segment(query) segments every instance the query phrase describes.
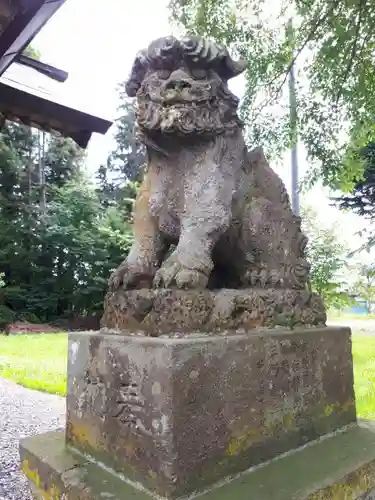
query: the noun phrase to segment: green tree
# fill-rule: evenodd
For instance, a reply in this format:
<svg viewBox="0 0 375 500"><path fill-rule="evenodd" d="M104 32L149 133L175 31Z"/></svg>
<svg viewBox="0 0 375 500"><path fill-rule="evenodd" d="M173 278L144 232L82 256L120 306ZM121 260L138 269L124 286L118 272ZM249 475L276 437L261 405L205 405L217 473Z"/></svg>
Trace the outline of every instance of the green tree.
<svg viewBox="0 0 375 500"><path fill-rule="evenodd" d="M6 284L15 285L16 282L28 280L29 276L28 259L31 242L33 238L33 232L32 227L35 221L35 208L31 186L31 179L34 168L33 148L35 147L35 141L28 127L8 124L3 128L0 138L0 225L2 237L2 244L0 250L0 266L5 275Z"/></svg>
<svg viewBox="0 0 375 500"><path fill-rule="evenodd" d="M96 180L98 185L97 192L104 208L116 206L126 221L130 221L133 209L133 206L146 165L146 151L144 146L137 138L135 132L135 125L136 121L134 100L127 98L123 83L118 88L120 104L118 109L119 117L116 121L116 130L114 138L116 142L116 146L109 156L106 163L99 166L96 176Z"/></svg>
<svg viewBox="0 0 375 500"><path fill-rule="evenodd" d="M49 246L43 238L45 231L45 219L48 203L52 202L58 188L64 186L68 180L79 174L82 157L82 151L71 141L12 123L7 123L0 134L0 228L2 236L2 244L0 250L0 267L4 273L5 286L2 291L2 302L17 311L32 310L37 300L43 302L40 294L34 293L52 267L55 257L53 245ZM43 295L48 296L50 290L46 283ZM41 306L38 311L46 309Z"/></svg>
<svg viewBox="0 0 375 500"><path fill-rule="evenodd" d="M40 296L45 295L47 311L58 317L91 314L101 312L110 272L121 262L132 241L131 229L114 207L103 210L94 188L84 176L82 179L69 182L61 188L57 189L53 202L49 204L42 238L45 245L53 254L53 265L43 270L40 265L39 270L44 276L40 282ZM34 310L40 303L40 298L33 307ZM45 294L48 288L49 294Z"/></svg>
<svg viewBox="0 0 375 500"><path fill-rule="evenodd" d="M311 265L311 270L310 279L312 290L319 294L323 298L327 308L341 308L347 305L351 302L348 286L344 278L346 267L346 260L347 250L344 244L340 240L334 228L323 228L316 213L311 207L307 207L302 210L303 229L309 239L307 250L308 259Z"/></svg>
<svg viewBox="0 0 375 500"><path fill-rule="evenodd" d="M118 109L119 117L116 121L116 130L114 138L116 142L116 146L109 156L106 163L100 166L96 174L96 179L98 186L97 192L104 207L116 206L123 215L126 220L130 220L136 195L146 167L146 151L144 146L137 138L135 132L135 107L134 100L127 97L124 87L125 84L121 84L118 89L119 95L120 105Z"/></svg>
<svg viewBox="0 0 375 500"><path fill-rule="evenodd" d="M340 196L332 197L332 201L342 210L352 210L354 213L371 221L375 220L375 143L371 143L367 145L367 147L362 149L360 153L365 163L365 169L362 178L354 184L352 191L349 193L344 193Z"/></svg>
<svg viewBox="0 0 375 500"><path fill-rule="evenodd" d="M359 279L354 283L353 288L353 293L358 296L365 301L367 313L373 312L373 307L375 303L375 270L374 266L360 265L358 269Z"/></svg>
<svg viewBox="0 0 375 500"><path fill-rule="evenodd" d="M374 117L375 113L375 103L373 97L375 89L373 50L375 43L375 18L372 0L296 0L292 2L283 0L277 4L268 0L170 0L171 16L179 30L210 37L229 46L232 53L246 58L248 62L245 93L241 110L248 127L247 134L250 144L259 144L276 153L288 147L293 136L289 114L289 105L284 91L286 80L292 64L296 64L298 71L297 105L298 113L298 129L300 137L306 147L312 168L309 173L309 181L313 183L320 178L326 184L350 188L354 177L358 179L363 171L363 164L358 154L359 149L375 139ZM294 31L288 30L289 16L293 16Z"/></svg>
<svg viewBox="0 0 375 500"><path fill-rule="evenodd" d="M26 250L21 244L17 233L12 255L6 254L14 271L12 275L7 279L1 295L3 304L19 314L30 311L45 322L58 318L100 314L103 306L104 295L107 289L107 281L111 271L118 266L128 251L132 241L132 233L129 223L115 206L103 209L94 187L86 176L67 181L63 186L54 188L52 197L47 204L42 221L39 212L34 212L31 243ZM23 260L27 261L27 275L23 273ZM0 263L3 254L0 250Z"/></svg>
<svg viewBox="0 0 375 500"><path fill-rule="evenodd" d="M135 181L139 181L142 179L143 169L146 163L146 151L144 146L137 138L135 132L135 109L134 100L127 97L125 90L125 83L119 86L119 96L120 104L118 111L120 116L116 121L116 130L115 135L116 147L110 156L110 161L112 172L117 174L121 182L123 179Z"/></svg>
<svg viewBox="0 0 375 500"><path fill-rule="evenodd" d="M132 214L134 202L141 182L128 180L122 176L115 181L111 180L113 173L109 157L107 161L107 165L101 165L97 171L96 180L98 185L97 189L97 193L103 207L107 208L113 206L117 207L123 215L125 220L130 220Z"/></svg>
<svg viewBox="0 0 375 500"><path fill-rule="evenodd" d="M0 230L2 237L2 244L0 248L0 269L3 274L1 284L0 305L1 326L18 318L35 318L44 321L51 321L63 317L101 314L108 278L112 270L119 265L130 246L133 238L130 224L133 204L139 185L140 171L145 161L144 151L133 135L134 109L129 103L125 103L120 117L116 136L117 146L104 166L99 168L96 186L91 183L84 171L84 152L70 140L21 125L7 122L0 135ZM130 180L131 172L135 173L135 180Z"/></svg>
<svg viewBox="0 0 375 500"><path fill-rule="evenodd" d="M85 157L85 152L71 140L60 136L50 135L48 138L46 149L43 160L43 164L45 181L48 185L59 187L61 187L69 181L80 175Z"/></svg>

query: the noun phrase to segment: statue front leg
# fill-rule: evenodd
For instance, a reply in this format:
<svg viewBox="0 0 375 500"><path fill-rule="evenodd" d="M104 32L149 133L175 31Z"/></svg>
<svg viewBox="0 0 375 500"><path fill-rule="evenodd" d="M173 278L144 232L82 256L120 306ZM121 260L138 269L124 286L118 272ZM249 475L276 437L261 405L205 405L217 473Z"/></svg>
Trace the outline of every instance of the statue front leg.
<svg viewBox="0 0 375 500"><path fill-rule="evenodd" d="M231 222L231 200L232 192L231 179L227 182L223 182L219 168L213 169L214 173L210 172L209 167L200 166L201 169L193 180L189 179L186 183L188 187L185 192L184 208L181 218L181 231L178 245L175 250L156 273L154 281L154 286L186 288L206 288L212 270L214 266L212 258L213 248L220 237L228 228Z"/></svg>
<svg viewBox="0 0 375 500"><path fill-rule="evenodd" d="M109 289L113 291L120 287L129 289L133 288L151 288L155 273L168 249L168 246L159 229L156 218L151 215L149 208L150 189L149 188L149 180L146 175L141 187L135 203L133 231L134 231L134 242L127 257L111 275L109 281Z"/></svg>
<svg viewBox="0 0 375 500"><path fill-rule="evenodd" d="M216 239L201 231L195 231L190 229L182 230L179 242L175 250L156 273L154 283L154 287L172 287L176 286L179 288L206 288L210 274L213 268L212 256L212 250Z"/></svg>

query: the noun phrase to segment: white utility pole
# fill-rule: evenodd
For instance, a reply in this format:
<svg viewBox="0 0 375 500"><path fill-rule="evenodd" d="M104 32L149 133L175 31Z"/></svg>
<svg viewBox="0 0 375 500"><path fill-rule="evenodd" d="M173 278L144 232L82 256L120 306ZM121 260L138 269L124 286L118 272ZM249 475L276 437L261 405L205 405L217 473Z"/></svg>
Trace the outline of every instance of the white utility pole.
<svg viewBox="0 0 375 500"><path fill-rule="evenodd" d="M290 114L291 144L291 192L292 208L296 216L300 216L299 186L298 167L298 156L297 151L298 141L297 118L296 86L295 76L295 66L293 62L289 72L289 98ZM291 52L291 58L294 58L294 35L292 18L290 18L288 23L287 32L293 48Z"/></svg>

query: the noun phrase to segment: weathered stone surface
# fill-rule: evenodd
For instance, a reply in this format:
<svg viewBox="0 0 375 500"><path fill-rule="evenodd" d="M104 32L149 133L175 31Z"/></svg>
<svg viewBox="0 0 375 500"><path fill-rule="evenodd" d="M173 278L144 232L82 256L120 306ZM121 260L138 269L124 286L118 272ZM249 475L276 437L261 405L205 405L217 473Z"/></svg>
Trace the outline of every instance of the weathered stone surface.
<svg viewBox="0 0 375 500"><path fill-rule="evenodd" d="M22 440L20 447L21 469L29 480L34 499L40 500L143 500L150 497L131 486L119 477L92 463L66 447L65 442L64 432L56 431Z"/></svg>
<svg viewBox="0 0 375 500"><path fill-rule="evenodd" d="M268 463L200 496L200 500L346 500L370 500L374 499L375 479L375 432L373 424L359 424L340 433ZM86 462L65 447L63 431L22 440L20 449L22 468L32 485L38 484L38 490L35 494L35 499L56 500L150 500L149 494L137 489L109 471L93 463Z"/></svg>
<svg viewBox="0 0 375 500"><path fill-rule="evenodd" d="M366 493L362 495L361 496L359 500L375 500L375 489L370 492Z"/></svg>
<svg viewBox="0 0 375 500"><path fill-rule="evenodd" d="M323 303L319 296L306 290L256 289L230 290L226 289L214 291L205 290L193 291L166 289L149 290L151 289L131 290L118 289L117 291L108 293L105 300L105 311L101 323L102 327L110 329L112 333L137 333L151 336L184 334L191 332L204 332L211 335L220 332L234 335L240 329L249 330L261 327L271 328L277 326L291 328L304 325L309 326L320 326L326 323L326 315Z"/></svg>
<svg viewBox="0 0 375 500"><path fill-rule="evenodd" d="M226 336L189 336L177 339L86 334L70 334L69 351L67 414L67 442L83 452L87 452L104 463L162 496L174 498L211 485L229 475L243 470L355 421L350 329L324 327L315 329L277 330Z"/></svg>
<svg viewBox="0 0 375 500"><path fill-rule="evenodd" d="M173 37L164 37L152 42L148 48L137 55L126 88L129 95L137 98L137 115L138 135L147 147L148 159L147 173L140 188L134 211L134 243L127 257L110 278L110 287L114 290L121 286L128 288L174 287L181 288L239 288L247 286L305 289L308 280L309 268L305 253L307 239L301 230L301 220L292 212L287 191L279 176L271 169L260 147L249 152L244 141L243 124L237 113L239 100L228 88L228 79L245 71L246 62L233 60L224 47L199 37L189 37L179 40ZM169 250L174 244L175 248L169 256Z"/></svg>

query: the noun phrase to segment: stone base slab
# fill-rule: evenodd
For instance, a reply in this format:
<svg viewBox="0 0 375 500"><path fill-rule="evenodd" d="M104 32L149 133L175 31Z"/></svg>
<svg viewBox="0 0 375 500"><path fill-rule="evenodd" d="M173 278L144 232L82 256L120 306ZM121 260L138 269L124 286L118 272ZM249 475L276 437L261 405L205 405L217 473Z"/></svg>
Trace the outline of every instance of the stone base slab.
<svg viewBox="0 0 375 500"><path fill-rule="evenodd" d="M69 335L67 418L67 443L161 496L174 499L211 486L221 479L243 471L356 421L353 382L350 328L324 328L279 329L226 336L188 336L184 338L134 337L88 333L73 333Z"/></svg>
<svg viewBox="0 0 375 500"><path fill-rule="evenodd" d="M372 500L375 496L375 423L363 422L333 436L311 444L243 474L221 486L218 486L198 496L202 500L250 500ZM35 498L39 500L146 500L159 498L139 489L111 471L78 455L66 447L63 432L53 432L22 440L20 446L21 464L23 472L34 486Z"/></svg>
<svg viewBox="0 0 375 500"><path fill-rule="evenodd" d="M184 334L198 331L213 334L220 332L229 333L243 329L247 331L261 327L271 328L279 326L288 328L306 326L323 326L327 320L323 301L318 295L307 290L275 289L226 289L214 291L206 290L191 291L170 289L151 289L129 290L120 289L105 296L104 313L101 324L104 330L111 330L111 333L120 333L139 332L145 335L154 336Z"/></svg>

